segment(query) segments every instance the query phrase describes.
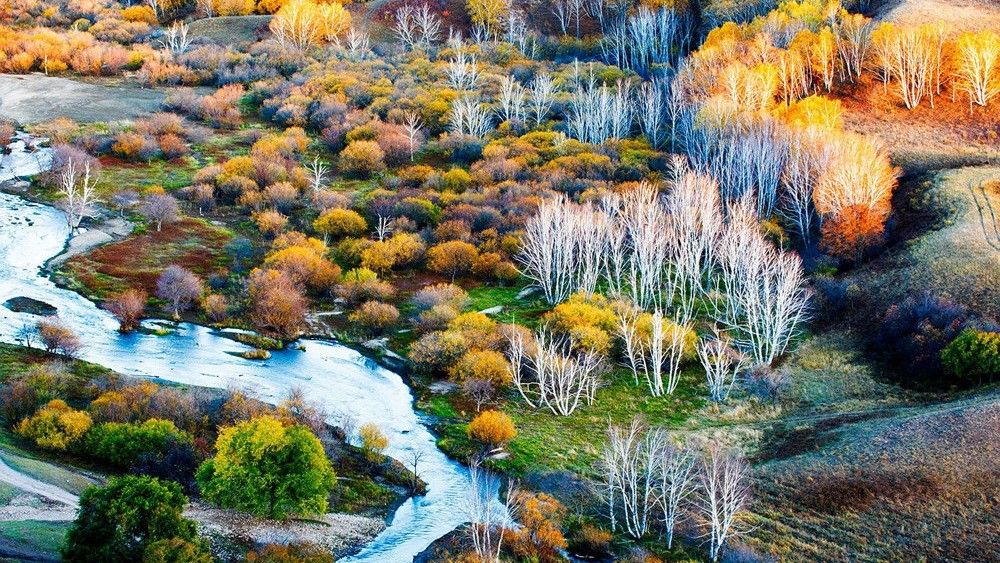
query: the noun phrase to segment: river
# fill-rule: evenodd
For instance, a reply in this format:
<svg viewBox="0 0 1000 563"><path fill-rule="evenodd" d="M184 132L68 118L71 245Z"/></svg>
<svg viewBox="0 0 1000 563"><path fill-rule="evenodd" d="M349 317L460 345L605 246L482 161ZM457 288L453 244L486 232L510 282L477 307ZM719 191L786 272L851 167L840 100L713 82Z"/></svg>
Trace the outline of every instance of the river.
<svg viewBox="0 0 1000 563"><path fill-rule="evenodd" d="M259 399L272 403L280 402L292 388L302 388L307 398L325 407L335 424L341 416L351 416L360 423L375 422L390 438L386 454L407 464L419 453L418 475L428 484L426 495L410 498L398 508L386 529L349 561L396 562L410 561L434 541L467 521L464 508L469 482L468 470L447 458L436 446L435 439L413 407L413 393L400 377L351 349L331 341L305 340L303 350L276 351L267 362L247 360L231 354L248 349L211 328L189 323L169 324L172 333L162 336L144 333L119 334L116 319L77 293L60 288L41 272L44 262L62 251L70 234L61 210L13 195L0 193L0 303L19 296L34 298L56 307L60 318L80 336L84 345L80 358L128 375L147 376L184 384L216 388L234 387L247 390ZM45 153L25 154L22 147L13 146L14 152L0 160L0 180L37 173L47 162ZM0 305L0 340L14 344L19 328L37 323L38 317L27 313L15 313Z"/></svg>

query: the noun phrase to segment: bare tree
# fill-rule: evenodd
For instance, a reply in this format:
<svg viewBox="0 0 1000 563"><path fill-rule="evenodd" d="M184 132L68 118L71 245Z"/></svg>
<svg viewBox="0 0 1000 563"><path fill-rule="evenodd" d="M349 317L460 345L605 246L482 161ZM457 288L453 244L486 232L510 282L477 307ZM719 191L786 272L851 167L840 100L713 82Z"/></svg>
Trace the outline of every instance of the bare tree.
<svg viewBox="0 0 1000 563"><path fill-rule="evenodd" d="M470 523L468 528L473 549L479 561L499 563L503 540L503 530L512 524L513 513L517 510L514 504L514 496L511 492L512 487L508 487L507 500L505 505L497 501L497 493L500 487L499 477L482 466L475 460L469 465L469 487L466 500L466 513Z"/></svg>
<svg viewBox="0 0 1000 563"><path fill-rule="evenodd" d="M424 126L423 122L419 114L415 111L407 111L404 115L404 129L407 135L410 158L411 162L414 161L415 155L422 141L422 130Z"/></svg>
<svg viewBox="0 0 1000 563"><path fill-rule="evenodd" d="M100 169L97 161L79 149L66 145L57 146L55 151L53 171L56 175L58 182L59 193L62 197L59 203L60 208L65 212L68 225L73 232L78 228L83 218L92 211L93 205L100 202L96 190Z"/></svg>
<svg viewBox="0 0 1000 563"><path fill-rule="evenodd" d="M152 194L144 200L141 210L142 213L147 219L156 223L156 231L161 231L163 223L171 223L176 221L178 217L179 209L177 201L174 197L167 194Z"/></svg>
<svg viewBox="0 0 1000 563"><path fill-rule="evenodd" d="M746 198L731 207L729 223L720 243L717 283L722 296L715 309L716 320L733 336L734 345L749 355L755 365L768 365L783 352L798 332L800 324L807 318L809 294L800 259L795 255L778 250L765 240L750 202Z"/></svg>
<svg viewBox="0 0 1000 563"><path fill-rule="evenodd" d="M590 351L575 351L575 343L570 340L553 338L545 332L538 332L529 346L520 332L511 329L509 335L508 357L512 365L513 381L517 390L529 405L534 408L545 406L553 413L562 416L569 416L583 403L592 404L605 369L604 362L598 354Z"/></svg>
<svg viewBox="0 0 1000 563"><path fill-rule="evenodd" d="M506 76L501 80L500 97L500 104L499 113L501 120L519 124L526 122L526 110L525 101L526 97L525 88L512 76Z"/></svg>
<svg viewBox="0 0 1000 563"><path fill-rule="evenodd" d="M746 367L743 355L731 348L728 338L716 332L714 338L704 340L698 344L697 353L706 374L706 379L711 400L721 402L725 401L736 381L738 375Z"/></svg>
<svg viewBox="0 0 1000 563"><path fill-rule="evenodd" d="M357 28L352 26L347 32L346 41L347 54L350 60L362 60L366 54L370 52L370 37L366 30Z"/></svg>
<svg viewBox="0 0 1000 563"><path fill-rule="evenodd" d="M659 148L661 143L665 116L663 100L663 89L657 81L646 81L640 86L636 103L636 110L643 133L652 148Z"/></svg>
<svg viewBox="0 0 1000 563"><path fill-rule="evenodd" d="M619 334L624 343L627 361L637 383L642 375L652 395L657 397L674 392L679 382L681 362L683 358L687 336L690 332L689 319L683 318L679 311L672 322L664 318L659 308L646 318L640 311L634 310L620 315ZM649 321L648 335L641 330L640 325L645 320Z"/></svg>
<svg viewBox="0 0 1000 563"><path fill-rule="evenodd" d="M739 520L749 503L750 497L750 467L742 456L717 444L711 443L704 453L698 475L700 512L708 527L706 534L710 546L709 556L712 561L718 561L726 542L733 537L744 532L739 526Z"/></svg>
<svg viewBox="0 0 1000 563"><path fill-rule="evenodd" d="M493 128L493 123L487 108L476 99L470 96L464 96L455 100L452 105L448 120L450 129L454 134L465 135L480 139L486 136Z"/></svg>
<svg viewBox="0 0 1000 563"><path fill-rule="evenodd" d="M607 243L606 232L607 222L604 215L589 204L574 204L563 197L543 201L539 206L538 211L525 225L525 233L522 238L522 250L518 257L524 274L531 279L541 288L548 303L552 304L562 301L575 291L581 290L591 293L595 291Z"/></svg>
<svg viewBox="0 0 1000 563"><path fill-rule="evenodd" d="M327 175L329 168L326 163L316 156L307 168L311 187L311 194L314 194L320 191L326 183Z"/></svg>
<svg viewBox="0 0 1000 563"><path fill-rule="evenodd" d="M479 68L475 55L468 55L465 50L458 50L456 54L448 63L445 69L448 85L452 88L459 91L472 91L476 90L479 80Z"/></svg>
<svg viewBox="0 0 1000 563"><path fill-rule="evenodd" d="M170 27L165 29L162 44L170 53L176 56L185 53L190 46L193 40L188 35L188 25L184 22L177 20Z"/></svg>
<svg viewBox="0 0 1000 563"><path fill-rule="evenodd" d="M171 265L164 270L157 281L157 296L169 303L174 319L180 319L180 312L187 309L204 291L202 281L193 273L179 266Z"/></svg>
<svg viewBox="0 0 1000 563"><path fill-rule="evenodd" d="M610 425L607 434L607 442L602 452L599 464L605 487L604 494L612 531L616 532L620 525L628 535L637 539L646 535L654 523L654 511L657 505L660 476L661 458L667 438L661 429L647 430L639 419L634 419L627 427Z"/></svg>
<svg viewBox="0 0 1000 563"><path fill-rule="evenodd" d="M778 212L787 221L794 226L804 244L808 245L815 227L819 221L813 201L817 181L825 172L829 164L831 153L828 142L819 131L807 130L793 133L789 157L782 175L782 195L779 201Z"/></svg>
<svg viewBox="0 0 1000 563"><path fill-rule="evenodd" d="M544 72L539 72L533 79L529 93L529 103L535 126L540 125L546 118L551 110L554 100L555 87L554 82L549 74Z"/></svg>
<svg viewBox="0 0 1000 563"><path fill-rule="evenodd" d="M695 489L695 469L697 458L689 447L679 447L667 442L660 457L658 499L668 548L672 547L674 532L676 525L684 515L685 507Z"/></svg>
<svg viewBox="0 0 1000 563"><path fill-rule="evenodd" d="M377 216L377 222L375 231L377 239L380 241L384 241L391 233L393 229L392 226L392 219L390 216L379 213Z"/></svg>

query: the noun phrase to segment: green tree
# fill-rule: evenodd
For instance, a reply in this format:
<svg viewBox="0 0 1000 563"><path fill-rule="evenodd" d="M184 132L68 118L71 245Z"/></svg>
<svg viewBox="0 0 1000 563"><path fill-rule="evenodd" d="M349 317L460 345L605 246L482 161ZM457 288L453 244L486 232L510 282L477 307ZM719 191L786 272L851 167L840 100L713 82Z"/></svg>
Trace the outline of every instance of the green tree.
<svg viewBox="0 0 1000 563"><path fill-rule="evenodd" d="M969 328L962 331L941 353L942 364L946 369L964 382L975 382L992 381L1000 375L1000 333L983 331Z"/></svg>
<svg viewBox="0 0 1000 563"><path fill-rule="evenodd" d="M143 554L142 563L213 563L213 558L210 552L202 542L190 541L175 537L170 539L160 540L150 544Z"/></svg>
<svg viewBox="0 0 1000 563"><path fill-rule="evenodd" d="M187 541L196 541L196 523L181 516L187 498L178 484L143 476L126 476L111 478L105 487L88 487L81 496L79 513L68 533L63 553L64 560L70 562L114 561L140 561L147 547L160 540L175 538Z"/></svg>
<svg viewBox="0 0 1000 563"><path fill-rule="evenodd" d="M274 518L284 518L292 514L306 515L324 513L327 508L327 498L335 480L335 474L319 440L307 427L300 425L285 426L273 416L263 416L222 429L216 443L216 455L202 464L197 473L198 484L205 498L222 506L244 510L259 515Z"/></svg>
<svg viewBox="0 0 1000 563"><path fill-rule="evenodd" d="M173 422L160 419L150 419L140 423L106 423L95 426L86 436L87 454L119 467L128 468L135 464L140 457L146 454L163 454L171 443L189 443L193 440L189 434L177 429Z"/></svg>

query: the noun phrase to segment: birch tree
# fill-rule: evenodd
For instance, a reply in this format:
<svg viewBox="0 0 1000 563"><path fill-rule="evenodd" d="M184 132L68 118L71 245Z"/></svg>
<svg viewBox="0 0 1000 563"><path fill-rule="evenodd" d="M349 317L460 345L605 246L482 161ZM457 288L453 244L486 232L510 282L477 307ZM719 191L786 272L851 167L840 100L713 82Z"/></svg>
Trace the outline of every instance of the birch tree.
<svg viewBox="0 0 1000 563"><path fill-rule="evenodd" d="M536 214L527 221L521 243L523 248L516 258L522 266L522 272L542 290L546 301L550 304L561 302L571 294L581 290L593 294L599 277L603 254L607 246L606 229L607 223L603 215L590 204L575 204L563 197L546 200L541 203Z"/></svg>
<svg viewBox="0 0 1000 563"><path fill-rule="evenodd" d="M959 80L959 88L965 91L969 97L970 105L975 104L982 106L986 106L992 98L1000 94L1000 35L994 32L985 30L978 32L965 32L957 40L957 56L956 74Z"/></svg>
<svg viewBox="0 0 1000 563"><path fill-rule="evenodd" d="M449 129L456 134L469 136L482 139L493 129L493 123L488 109L475 98L471 96L464 96L455 100L448 115Z"/></svg>
<svg viewBox="0 0 1000 563"><path fill-rule="evenodd" d="M698 356L706 375L706 382L709 389L710 400L720 403L726 400L739 375L746 367L744 357L739 353L731 348L728 338L719 334L717 330L713 338L702 340L699 344L697 350Z"/></svg>
<svg viewBox="0 0 1000 563"><path fill-rule="evenodd" d="M513 497L508 490L506 505L501 503L496 499L500 486L499 477L480 465L475 459L469 466L469 484L465 504L465 509L469 524L469 536L475 553L480 562L492 562L499 563L503 542L503 530L513 525L513 515L515 508L512 502Z"/></svg>
<svg viewBox="0 0 1000 563"><path fill-rule="evenodd" d="M733 336L733 345L750 356L754 365L770 365L776 357L783 353L791 341L798 333L800 325L808 316L808 291L801 261L797 255L778 250L765 240L750 202L745 199L732 206L726 231L720 242L717 284L721 297L715 305L714 317Z"/></svg>
<svg viewBox="0 0 1000 563"><path fill-rule="evenodd" d="M84 217L92 211L93 205L100 202L96 189L99 177L99 165L96 160L79 150L68 146L61 146L56 149L55 165L54 169L57 175L59 193L62 198L59 203L60 208L64 211L68 227L75 232Z"/></svg>
<svg viewBox="0 0 1000 563"><path fill-rule="evenodd" d="M705 521L708 528L706 535L709 545L709 558L713 561L718 561L727 541L743 532L739 525L750 500L750 466L742 456L717 444L713 443L708 446L702 457L698 474L700 514Z"/></svg>
<svg viewBox="0 0 1000 563"><path fill-rule="evenodd" d="M672 545L676 524L683 518L686 506L695 490L696 467L697 457L689 447L680 447L667 442L660 456L658 502L663 522L668 550Z"/></svg>
<svg viewBox="0 0 1000 563"><path fill-rule="evenodd" d="M651 394L657 397L674 392L679 382L681 363L683 359L687 337L691 330L690 319L681 317L680 313L676 314L672 322L664 317L661 311L657 309L651 314L644 314L635 310L625 312L620 316L619 327L619 335L623 341L627 362L638 385L640 378L645 380Z"/></svg>
<svg viewBox="0 0 1000 563"><path fill-rule="evenodd" d="M647 535L655 521L654 511L657 505L660 480L661 459L666 442L666 437L662 430L648 430L637 418L627 426L610 425L607 434L607 441L599 461L599 467L602 474L606 506L612 532L617 532L620 528L631 537L638 539Z"/></svg>
<svg viewBox="0 0 1000 563"><path fill-rule="evenodd" d="M593 404L605 370L603 358L593 351L579 351L571 339L555 338L543 331L535 334L529 348L522 335L513 329L508 335L508 358L512 366L513 383L521 396L533 408L547 407L554 415L569 416L582 404Z"/></svg>
<svg viewBox="0 0 1000 563"><path fill-rule="evenodd" d="M554 101L555 87L554 82L549 74L544 72L539 72L533 79L528 95L530 109L535 126L539 126L547 117L552 107Z"/></svg>

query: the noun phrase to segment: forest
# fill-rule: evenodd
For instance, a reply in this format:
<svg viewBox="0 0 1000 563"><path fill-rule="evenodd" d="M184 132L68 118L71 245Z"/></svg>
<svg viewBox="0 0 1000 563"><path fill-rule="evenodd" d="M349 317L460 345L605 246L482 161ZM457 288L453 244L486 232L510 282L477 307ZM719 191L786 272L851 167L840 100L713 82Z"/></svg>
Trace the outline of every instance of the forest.
<svg viewBox="0 0 1000 563"><path fill-rule="evenodd" d="M1000 399L1000 6L987 0L35 0L0 1L0 560L227 562L419 561L423 562L991 560L1000 547L1000 467L995 462Z"/></svg>

